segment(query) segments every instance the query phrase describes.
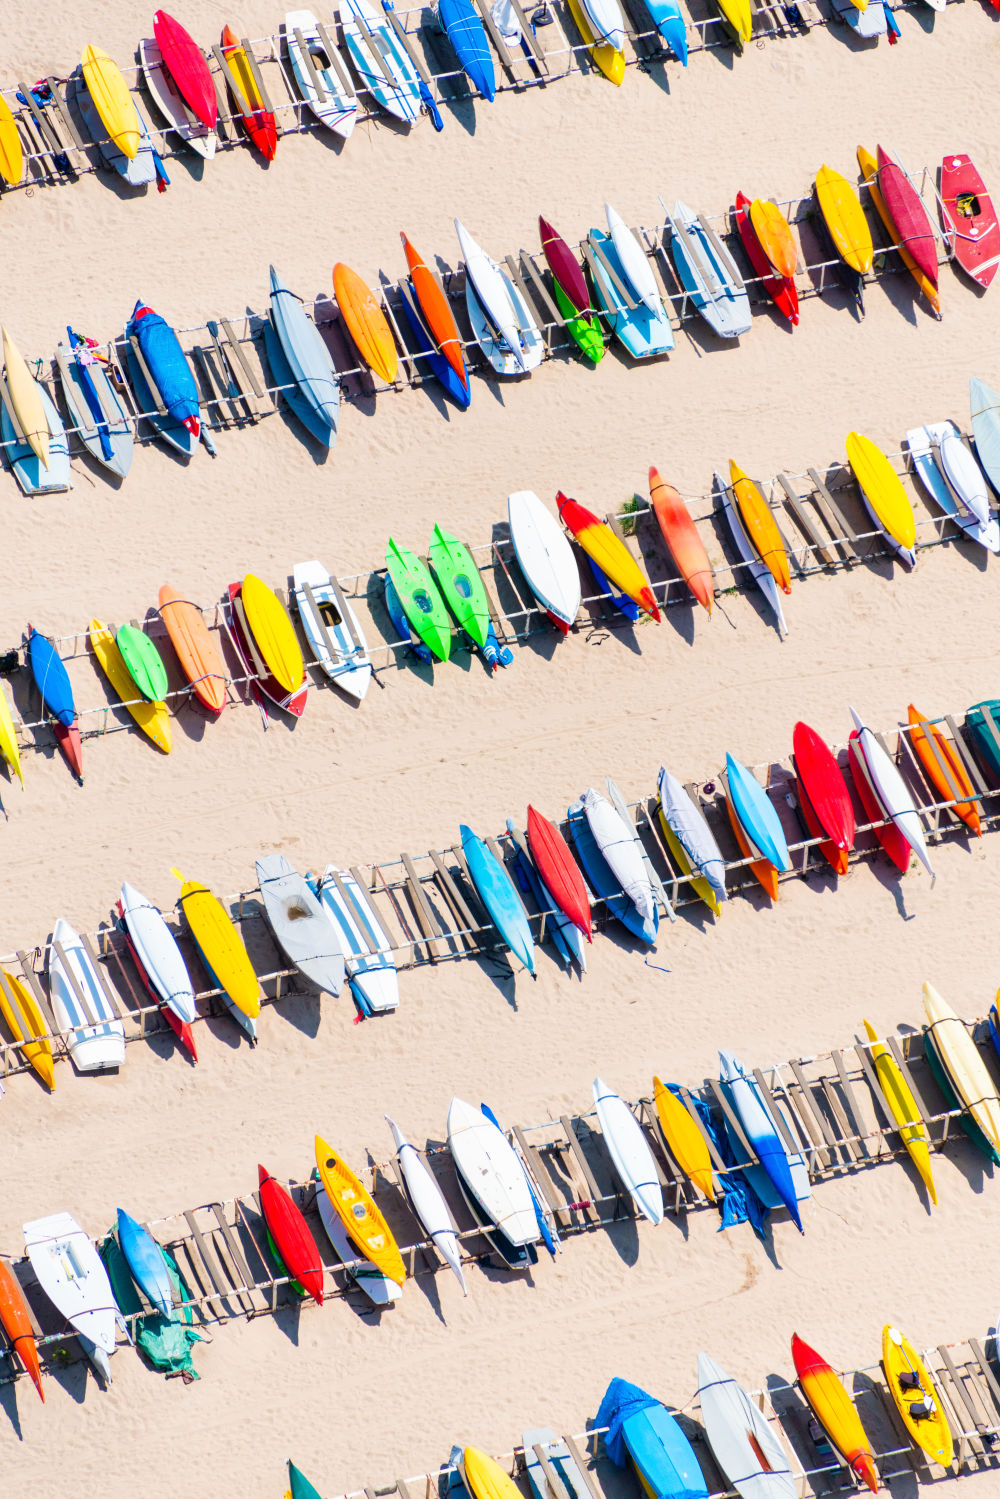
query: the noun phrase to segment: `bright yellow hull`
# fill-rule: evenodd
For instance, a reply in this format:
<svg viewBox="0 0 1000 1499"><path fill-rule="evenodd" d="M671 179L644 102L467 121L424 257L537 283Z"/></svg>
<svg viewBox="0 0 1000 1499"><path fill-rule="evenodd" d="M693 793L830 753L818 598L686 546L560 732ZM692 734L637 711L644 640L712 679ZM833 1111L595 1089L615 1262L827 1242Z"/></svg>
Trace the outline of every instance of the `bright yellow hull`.
<svg viewBox="0 0 1000 1499"><path fill-rule="evenodd" d="M0 174L10 186L18 186L23 173L23 152L14 117L6 101L0 96Z"/></svg>
<svg viewBox="0 0 1000 1499"><path fill-rule="evenodd" d="M0 986L0 1011L25 1059L51 1091L55 1086L54 1066L51 1040L46 1039L48 1026L30 990L23 980L4 968L3 975L12 998Z"/></svg>
<svg viewBox="0 0 1000 1499"><path fill-rule="evenodd" d="M196 881L185 881L177 869L173 873L181 882L180 902L187 922L205 961L219 985L238 1009L250 1019L256 1019L260 1012L260 984L242 939L220 901L206 886Z"/></svg>
<svg viewBox="0 0 1000 1499"><path fill-rule="evenodd" d="M168 754L172 748L172 735L169 712L164 703L154 703L141 698L110 628L94 617L89 624L90 643L99 665L129 713L143 732L163 753Z"/></svg>
<svg viewBox="0 0 1000 1499"><path fill-rule="evenodd" d="M82 60L83 78L91 98L110 139L129 160L134 159L138 151L140 136L138 115L126 82L119 68L107 54L98 48L88 45L84 50Z"/></svg>
<svg viewBox="0 0 1000 1499"><path fill-rule="evenodd" d="M327 1142L317 1135L315 1141L316 1160L321 1180L332 1205L340 1218L349 1236L361 1252L387 1277L402 1286L407 1277L399 1248L378 1207L359 1179Z"/></svg>
<svg viewBox="0 0 1000 1499"><path fill-rule="evenodd" d="M762 561L779 587L787 594L791 591L789 563L787 552L771 510L759 489L736 463L730 459L730 477L734 494L747 535Z"/></svg>
<svg viewBox="0 0 1000 1499"><path fill-rule="evenodd" d="M876 1031L866 1019L864 1023L868 1038L873 1043L869 1049L880 1087L892 1117L901 1127L900 1133L902 1141L922 1180L932 1202L937 1205L936 1190L932 1174L928 1141L922 1123L906 1123L919 1120L919 1109L904 1076L888 1048L878 1040Z"/></svg>
<svg viewBox="0 0 1000 1499"><path fill-rule="evenodd" d="M0 687L0 753L10 768L18 777L23 787L24 782L16 730L10 706L5 693Z"/></svg>
<svg viewBox="0 0 1000 1499"><path fill-rule="evenodd" d="M847 456L855 477L880 525L892 541L902 548L912 551L916 541L914 512L903 485L888 459L870 439L860 433L852 432L847 437L846 444Z"/></svg>
<svg viewBox="0 0 1000 1499"><path fill-rule="evenodd" d="M520 1491L515 1483L493 1458L473 1447L465 1447L463 1455L463 1464L466 1481L474 1499L521 1499Z"/></svg>
<svg viewBox="0 0 1000 1499"><path fill-rule="evenodd" d="M888 1388L900 1416L913 1442L928 1458L946 1468L953 1462L954 1444L948 1421L943 1412L940 1396L931 1374L913 1346L899 1330L887 1324L883 1330L882 1362ZM910 1414L910 1405L923 1402L932 1405L932 1415L919 1419ZM920 1389L901 1388L900 1375L917 1375Z"/></svg>
<svg viewBox="0 0 1000 1499"><path fill-rule="evenodd" d="M288 693L295 693L302 685L304 678L304 662L290 617L281 602L270 588L257 575L247 574L242 583L242 599L248 623L259 650L270 672Z"/></svg>
<svg viewBox="0 0 1000 1499"><path fill-rule="evenodd" d="M664 817L662 807L657 808L661 829L671 854L678 864L683 874L691 875L691 865L682 847ZM709 883L701 875L690 880L691 887L716 916L721 915L721 904Z"/></svg>
<svg viewBox="0 0 1000 1499"><path fill-rule="evenodd" d="M851 185L841 174L824 164L816 174L816 194L820 209L837 252L849 267L863 275L870 271L873 262L874 248L870 230L859 199Z"/></svg>
<svg viewBox="0 0 1000 1499"><path fill-rule="evenodd" d="M625 73L625 61L624 54L606 43L597 43L579 0L568 0L569 8L575 24L596 66L616 86L621 86Z"/></svg>
<svg viewBox="0 0 1000 1499"><path fill-rule="evenodd" d="M749 0L716 0L719 9L734 33L740 50L751 40L753 23Z"/></svg>
<svg viewBox="0 0 1000 1499"><path fill-rule="evenodd" d="M678 1163L701 1193L711 1202L716 1202L716 1189L709 1150L703 1136L686 1108L658 1077L654 1076L654 1101L661 1126L668 1145Z"/></svg>

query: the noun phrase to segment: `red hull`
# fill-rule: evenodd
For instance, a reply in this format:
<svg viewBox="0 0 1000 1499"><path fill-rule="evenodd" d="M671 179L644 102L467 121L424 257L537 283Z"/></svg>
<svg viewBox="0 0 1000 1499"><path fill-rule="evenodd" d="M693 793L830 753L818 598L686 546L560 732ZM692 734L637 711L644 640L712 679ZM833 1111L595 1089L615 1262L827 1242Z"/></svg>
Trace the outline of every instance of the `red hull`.
<svg viewBox="0 0 1000 1499"><path fill-rule="evenodd" d="M985 289L991 284L1000 263L1000 225L995 208L976 167L967 155L948 155L942 161L940 191L944 207L945 229L952 245L955 258L966 273Z"/></svg>
<svg viewBox="0 0 1000 1499"><path fill-rule="evenodd" d="M539 228L543 252L552 274L566 296L581 315L592 315L592 309L586 282L579 264L566 243L543 217L539 215Z"/></svg>
<svg viewBox="0 0 1000 1499"><path fill-rule="evenodd" d="M208 129L214 129L217 122L218 104L210 70L204 56L191 36L184 27L166 12L157 10L154 17L154 35L165 65L173 78L182 97L201 123Z"/></svg>
<svg viewBox="0 0 1000 1499"><path fill-rule="evenodd" d="M555 825L529 805L527 813L527 842L541 878L559 908L588 939L592 942L592 916L586 889L581 873L564 838Z"/></svg>
<svg viewBox="0 0 1000 1499"><path fill-rule="evenodd" d="M307 701L308 684L304 684L296 693L289 695L281 683L270 674L261 677L256 673L251 652L240 622L232 605L242 595L242 583L235 583L228 586L228 595L230 602L230 623L241 659L251 680L251 686L255 693L265 696L278 707L296 717L301 717Z"/></svg>
<svg viewBox="0 0 1000 1499"><path fill-rule="evenodd" d="M878 185L898 238L903 243L917 267L936 290L938 283L937 244L929 216L921 198L901 168L879 145L877 149L878 173Z"/></svg>
<svg viewBox="0 0 1000 1499"><path fill-rule="evenodd" d="M79 728L76 723L68 726L54 720L53 729L58 745L71 770L81 784L83 780L82 765L82 742Z"/></svg>
<svg viewBox="0 0 1000 1499"><path fill-rule="evenodd" d="M741 241L755 272L761 279L765 289L777 308L794 326L799 322L799 305L797 289L793 279L776 275L758 240L749 216L750 199L741 192L737 194L733 217Z"/></svg>
<svg viewBox="0 0 1000 1499"><path fill-rule="evenodd" d="M174 1033L191 1055L194 1061L199 1062L191 1025L181 1020L164 1002L153 986L133 944L124 921L124 916L121 899L115 905L122 922L122 929L130 954L144 987L160 1008L161 1013Z"/></svg>
<svg viewBox="0 0 1000 1499"><path fill-rule="evenodd" d="M868 820L874 825L873 830L879 843L893 864L903 873L907 873L911 855L911 846L891 820L887 821L869 782L862 752L859 743L859 731L855 730L850 734L849 747L849 761L854 785Z"/></svg>
<svg viewBox="0 0 1000 1499"><path fill-rule="evenodd" d="M320 1306L323 1302L323 1271L320 1253L302 1214L285 1188L259 1164L259 1190L262 1214L287 1271Z"/></svg>
<svg viewBox="0 0 1000 1499"><path fill-rule="evenodd" d="M809 812L815 818L815 827L810 829L814 837L825 836L831 843L834 850L845 856L854 845L855 819L848 786L832 752L816 731L799 721L793 730L793 753L797 776L803 793L803 811L809 826ZM822 850L835 869L842 873L847 858L836 859L823 845Z"/></svg>

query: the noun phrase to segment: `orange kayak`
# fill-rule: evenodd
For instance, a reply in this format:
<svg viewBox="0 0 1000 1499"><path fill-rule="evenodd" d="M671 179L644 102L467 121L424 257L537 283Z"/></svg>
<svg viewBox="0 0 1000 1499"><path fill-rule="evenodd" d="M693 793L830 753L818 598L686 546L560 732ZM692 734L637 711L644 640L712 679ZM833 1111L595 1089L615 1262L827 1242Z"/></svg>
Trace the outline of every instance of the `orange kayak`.
<svg viewBox="0 0 1000 1499"><path fill-rule="evenodd" d="M982 835L981 823L971 780L950 741L939 729L928 721L911 703L908 707L908 721L911 726L910 742L927 776L942 799L952 798L955 803L953 810L977 837Z"/></svg>
<svg viewBox="0 0 1000 1499"><path fill-rule="evenodd" d="M655 466L649 468L649 482L652 508L666 545L675 564L694 597L711 616L714 596L712 568L705 548L686 505L678 492L663 480Z"/></svg>
<svg viewBox="0 0 1000 1499"><path fill-rule="evenodd" d="M228 677L222 658L199 609L167 584L159 590L159 611L180 664L199 700L207 710L217 715L222 712L226 704L226 688Z"/></svg>
<svg viewBox="0 0 1000 1499"><path fill-rule="evenodd" d="M461 381L464 389L468 389L468 378L460 333L446 296L429 268L409 241L405 233L400 233L414 291L428 329L442 354Z"/></svg>
<svg viewBox="0 0 1000 1499"><path fill-rule="evenodd" d="M792 1357L801 1388L811 1408L833 1444L843 1456L857 1477L863 1481L873 1493L879 1492L878 1476L869 1442L860 1418L846 1389L829 1364L797 1335L792 1336Z"/></svg>
<svg viewBox="0 0 1000 1499"><path fill-rule="evenodd" d="M737 505L748 537L777 584L788 595L791 591L789 564L785 546L769 506L758 488L735 462L730 459L730 478Z"/></svg>
<svg viewBox="0 0 1000 1499"><path fill-rule="evenodd" d="M856 154L865 184L869 189L872 202L893 243L897 246L902 262L916 282L919 289L936 314L940 317L940 301L937 287L921 270L905 244L898 238L895 225L879 186L877 161L864 147L858 146Z"/></svg>
<svg viewBox="0 0 1000 1499"><path fill-rule="evenodd" d="M766 859L753 860L749 867L772 901L778 901L778 872L774 864ZM750 858L753 852L746 838L731 799L727 794L725 798L727 811L731 827L744 858Z"/></svg>
<svg viewBox="0 0 1000 1499"><path fill-rule="evenodd" d="M757 236L761 248L777 274L787 280L795 277L797 266L797 251L788 220L777 205L769 200L757 198L752 201L750 209L751 224Z"/></svg>
<svg viewBox="0 0 1000 1499"><path fill-rule="evenodd" d="M339 261L333 268L333 287L338 306L351 337L363 359L377 375L390 385L396 381L398 369L397 350L387 321L372 291L357 273Z"/></svg>
<svg viewBox="0 0 1000 1499"><path fill-rule="evenodd" d="M44 1403L45 1398L42 1386L39 1359L29 1312L23 1292L8 1263L0 1258L0 1323L3 1327L12 1349L16 1351Z"/></svg>

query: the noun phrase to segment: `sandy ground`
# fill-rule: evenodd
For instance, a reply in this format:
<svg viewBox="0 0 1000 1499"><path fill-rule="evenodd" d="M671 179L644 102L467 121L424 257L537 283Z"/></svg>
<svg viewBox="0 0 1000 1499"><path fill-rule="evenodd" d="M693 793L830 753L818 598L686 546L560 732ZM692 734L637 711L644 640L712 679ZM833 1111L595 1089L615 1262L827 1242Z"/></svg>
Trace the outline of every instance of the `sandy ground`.
<svg viewBox="0 0 1000 1499"><path fill-rule="evenodd" d="M996 691L994 573L964 546L924 553L912 578L886 562L796 584L783 643L748 597L731 597L713 621L677 606L659 629L535 637L495 681L466 657L428 677L407 666L386 671L359 711L317 689L300 724L261 732L256 710L234 707L215 725L183 712L168 761L130 732L87 743L83 789L55 756L26 756L27 791L6 791L4 947L43 943L57 914L93 929L126 878L165 906L175 899L172 863L227 892L252 886L254 857L280 847L302 868L385 859L455 842L459 820L494 834L531 799L552 815L609 771L629 796L651 793L661 760L687 780L716 774L727 748L750 764L786 755L797 717L842 743L851 702L880 728L894 724L911 698L927 713L957 711ZM897 1319L919 1345L987 1332L996 1314L994 1186L961 1149L940 1163L941 1208L929 1217L902 1166L885 1166L818 1186L803 1239L779 1224L773 1262L746 1229L718 1238L710 1221L594 1232L522 1282L473 1273L467 1302L444 1276L414 1284L377 1330L344 1304L225 1326L197 1356L199 1384L165 1383L123 1350L108 1394L76 1371L48 1382L45 1409L24 1386L0 1392L2 1472L10 1491L50 1496L279 1494L289 1453L330 1493L436 1466L456 1439L506 1451L531 1423L579 1430L616 1372L683 1406L703 1347L751 1385L791 1371L787 1340L796 1328L838 1365L874 1363L883 1320ZM387 1156L387 1108L414 1140L441 1140L449 1096L486 1097L505 1118L527 1122L586 1107L596 1071L630 1097L649 1089L653 1070L691 1084L711 1072L719 1043L761 1063L847 1044L861 1022L918 1024L921 980L931 977L961 1013L984 1014L998 982L992 928L1000 868L994 836L941 850L939 882L862 867L839 884L788 885L778 909L739 899L713 929L687 916L662 936L652 962L602 937L582 984L541 958L539 982L502 980L469 961L404 975L401 1010L383 1023L351 1026L347 1001L297 999L264 1014L256 1053L216 1026L193 1070L168 1045L132 1046L120 1077L79 1079L63 1066L54 1098L19 1076L1 1104L8 1134L0 1245L18 1254L23 1220L68 1206L95 1235L122 1205L143 1219L253 1189L258 1158L279 1175L304 1176L317 1128L357 1161ZM67 320L101 339L117 332L140 294L179 327L265 305L268 261L304 296L326 296L338 257L372 280L403 270L397 230L454 265L453 213L493 252L535 247L539 210L572 240L599 222L606 197L632 222L656 223L658 191L718 213L738 190L782 197L804 193L823 159L852 176L856 143L883 140L915 167L967 148L988 181L1000 181L991 110L999 48L993 12L971 3L902 16L903 45L862 51L829 33L629 76L621 92L588 77L450 114L444 135L362 126L342 153L313 133L285 138L269 171L240 149L199 170L175 158L171 192L124 200L103 177L4 197L5 320L27 355L51 351ZM435 520L474 542L488 542L512 489L564 490L605 511L643 490L650 461L687 494L703 494L729 456L762 476L838 460L854 426L896 451L908 425L949 416L967 426L967 376L1000 382L995 307L946 270L940 325L916 305L901 277L871 289L861 326L840 294L808 300L794 336L765 315L738 349L718 350L696 334L656 368L630 368L612 354L592 373L559 359L513 386L476 382L471 410L445 413L428 392L387 393L345 408L337 450L319 464L283 415L218 440L184 469L157 447L143 448L120 492L78 463L71 495L25 502L4 479L3 644L15 644L27 620L55 635L83 629L89 617L141 618L167 579L208 605L248 569L282 585L294 562L315 555L344 576L379 563L389 534L422 549ZM101 8L8 5L0 22L4 82L70 68L91 39L124 62L138 37L134 7L102 0ZM228 17L218 6L192 0L182 19L206 43ZM84 658L70 664L81 707L103 704L103 687ZM260 36L279 19L255 0L238 29ZM1000 1492L989 1474L963 1483L970 1493Z"/></svg>

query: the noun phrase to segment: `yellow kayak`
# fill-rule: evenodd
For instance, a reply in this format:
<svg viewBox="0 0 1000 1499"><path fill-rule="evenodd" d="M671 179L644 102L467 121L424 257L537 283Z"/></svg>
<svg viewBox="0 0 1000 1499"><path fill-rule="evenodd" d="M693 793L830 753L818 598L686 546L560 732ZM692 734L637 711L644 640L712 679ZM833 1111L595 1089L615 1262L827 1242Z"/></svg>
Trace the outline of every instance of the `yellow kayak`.
<svg viewBox="0 0 1000 1499"><path fill-rule="evenodd" d="M18 776L23 788L24 782L16 730L10 705L5 692L0 687L0 754L10 768Z"/></svg>
<svg viewBox="0 0 1000 1499"><path fill-rule="evenodd" d="M718 8L731 29L740 52L751 39L753 23L749 0L716 0Z"/></svg>
<svg viewBox="0 0 1000 1499"><path fill-rule="evenodd" d="M669 1147L677 1162L702 1194L711 1202L716 1202L716 1190L709 1151L705 1139L685 1106L658 1076L654 1076L654 1100L659 1120Z"/></svg>
<svg viewBox="0 0 1000 1499"><path fill-rule="evenodd" d="M568 0L570 12L594 63L607 78L618 87L622 84L625 73L625 61L624 54L605 42L597 43L594 34L579 0Z"/></svg>
<svg viewBox="0 0 1000 1499"><path fill-rule="evenodd" d="M778 205L768 200L757 198L752 201L750 208L750 219L761 248L777 274L786 278L793 278L796 272L798 257L794 239L787 219Z"/></svg>
<svg viewBox="0 0 1000 1499"><path fill-rule="evenodd" d="M180 903L186 920L204 961L219 988L223 989L235 1007L252 1020L260 1015L260 984L241 937L222 904L212 892L200 882L186 880L175 867L171 872L181 883Z"/></svg>
<svg viewBox="0 0 1000 1499"><path fill-rule="evenodd" d="M3 975L6 985L0 985L0 1012L25 1059L51 1091L55 1086L54 1065L51 1041L47 1037L48 1026L29 988L23 980L4 968Z"/></svg>
<svg viewBox="0 0 1000 1499"><path fill-rule="evenodd" d="M976 1045L963 1022L930 984L924 983L923 988L924 1007L940 1059L960 1099L979 1128L996 1150L1000 1154L1000 1097Z"/></svg>
<svg viewBox="0 0 1000 1499"><path fill-rule="evenodd" d="M878 1038L877 1032L868 1021L863 1021L870 1043L869 1052L884 1099L894 1120L902 1127L900 1131L901 1138L925 1186L932 1203L937 1204L936 1191L931 1168L929 1144L923 1125L919 1122L920 1116L919 1109L903 1074L888 1048Z"/></svg>
<svg viewBox="0 0 1000 1499"><path fill-rule="evenodd" d="M0 174L10 186L18 186L23 173L23 152L14 117L5 99L0 95Z"/></svg>
<svg viewBox="0 0 1000 1499"><path fill-rule="evenodd" d="M730 460L730 478L734 494L747 535L777 584L787 594L791 592L790 572L787 552L771 510L757 486L734 461Z"/></svg>
<svg viewBox="0 0 1000 1499"><path fill-rule="evenodd" d="M139 148L140 130L137 112L126 82L116 63L102 49L89 45L84 50L82 58L83 77L89 94L110 139L129 160L134 159Z"/></svg>
<svg viewBox="0 0 1000 1499"><path fill-rule="evenodd" d="M304 662L293 625L286 609L273 591L257 575L247 574L242 583L242 598L247 620L258 648L270 672L288 693L295 693L302 685L304 678Z"/></svg>
<svg viewBox="0 0 1000 1499"><path fill-rule="evenodd" d="M521 1499L520 1491L514 1481L496 1461L481 1450L473 1447L465 1447L463 1455L464 1476L473 1499Z"/></svg>
<svg viewBox="0 0 1000 1499"><path fill-rule="evenodd" d="M39 388L19 350L5 328L1 328L6 381L13 409L29 446L47 470L49 465L49 424L43 407Z"/></svg>
<svg viewBox="0 0 1000 1499"><path fill-rule="evenodd" d="M657 809L660 826L670 852L680 868L682 874L691 875L692 867L681 845L670 828L663 813L661 805ZM721 916L721 904L714 890L704 877L698 876L689 881L691 887L716 916Z"/></svg>
<svg viewBox="0 0 1000 1499"><path fill-rule="evenodd" d="M915 520L912 506L900 479L887 458L871 440L862 434L853 431L847 436L846 445L848 460L871 514L907 564L912 567L915 562Z"/></svg>
<svg viewBox="0 0 1000 1499"><path fill-rule="evenodd" d="M316 1160L322 1183L348 1234L360 1251L387 1277L402 1286L407 1277L399 1248L378 1207L359 1179L327 1142L317 1135L315 1141Z"/></svg>
<svg viewBox="0 0 1000 1499"><path fill-rule="evenodd" d="M874 251L871 233L860 201L852 186L844 176L824 164L817 173L815 181L817 199L821 212L838 254L850 268L863 275L871 269Z"/></svg>
<svg viewBox="0 0 1000 1499"><path fill-rule="evenodd" d="M887 1324L883 1330L882 1363L887 1385L900 1416L915 1445L931 1460L946 1468L953 1462L954 1444L948 1421L943 1411L939 1394L931 1374L908 1339L896 1328ZM929 1414L916 1417L910 1411L915 1404L929 1408ZM911 1382L914 1375L919 1387L914 1387Z"/></svg>
<svg viewBox="0 0 1000 1499"><path fill-rule="evenodd" d="M172 746L172 735L169 711L163 702L154 703L140 697L137 687L124 661L111 629L95 617L89 624L90 643L99 665L135 722L153 743L164 753L170 753Z"/></svg>

